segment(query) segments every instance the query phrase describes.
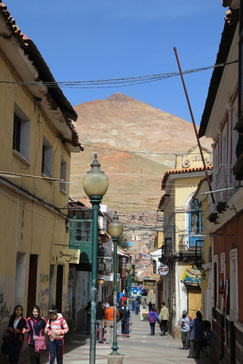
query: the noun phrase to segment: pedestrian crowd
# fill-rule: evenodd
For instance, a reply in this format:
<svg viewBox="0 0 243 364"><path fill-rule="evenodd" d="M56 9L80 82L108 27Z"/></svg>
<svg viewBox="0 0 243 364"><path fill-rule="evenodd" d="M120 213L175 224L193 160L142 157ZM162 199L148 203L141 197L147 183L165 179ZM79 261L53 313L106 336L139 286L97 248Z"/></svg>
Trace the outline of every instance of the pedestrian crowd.
<svg viewBox="0 0 243 364"><path fill-rule="evenodd" d="M67 323L62 314L58 312L57 308L54 305L49 311L49 317L47 321L40 313L40 308L36 305L33 307L31 316L26 319L23 316L23 308L21 305L17 305L14 310L9 322L8 327L4 335L3 342L1 349L3 354L8 355L9 363L12 364L19 364L20 356L22 352L24 341L24 335L28 334L28 343L30 364L40 364L40 352L46 350L46 346L45 333L48 338L49 362L50 364L54 364L56 358L58 364L63 364L64 342L64 336L69 330Z"/></svg>
<svg viewBox="0 0 243 364"><path fill-rule="evenodd" d="M130 311L128 307L126 298L124 295L117 303L116 318L117 316L117 324L114 329L114 307L112 302L109 303L105 301L97 303L96 313L96 317L97 339L98 343L104 343L109 344L112 338L113 334L113 330L115 329L118 335L122 334L125 338L130 336Z"/></svg>
<svg viewBox="0 0 243 364"><path fill-rule="evenodd" d="M8 355L9 364L19 364L19 359L23 348L24 338L24 334L28 335L28 343L30 364L40 364L40 352L46 349L45 333L48 338L49 364L54 364L56 358L58 364L63 364L64 342L64 336L69 330L67 323L62 315L54 305L49 311L49 317L47 320L41 316L40 309L37 305L34 305L31 316L26 319L23 316L23 306L17 305L10 319L8 327L3 339L2 349L2 353ZM114 329L117 335L129 338L131 327L131 314L128 306L126 297L124 295L117 303L116 318L117 316L117 324L114 328L114 308L112 302L98 302L96 309L96 318L97 342L109 344L112 339ZM205 356L209 356L209 352L211 341L211 325L209 321L203 321L201 311L196 311L196 318L192 320L184 309L181 317L178 322L180 329L183 349L189 350L188 358L199 358L202 350ZM154 306L150 301L148 305L145 298L140 304L139 299L134 299L132 303L132 309L137 316L141 305L144 309L148 307L148 320L150 327L150 335L155 335L155 326L157 321L161 332L160 336L165 336L168 329L169 311L164 302L162 302L160 313L158 315ZM89 334L90 332L91 306L89 302L85 309L87 313L87 328Z"/></svg>
<svg viewBox="0 0 243 364"><path fill-rule="evenodd" d="M211 329L211 325L209 321L203 321L201 312L199 311L196 312L196 318L192 320L189 316L186 310L184 310L181 317L178 322L179 327L180 326L182 345L183 345L182 349L189 350L188 358L199 358L202 351L204 356L210 356L210 347L212 335ZM162 302L160 311L159 316L157 313L153 304L151 302L147 305L148 307L148 320L150 327L150 335L155 335L155 328L156 322L160 325L161 336L165 336L168 329L169 311L164 302ZM147 303L145 299L142 302L142 307L145 308Z"/></svg>
<svg viewBox="0 0 243 364"><path fill-rule="evenodd" d="M200 354L203 350L205 356L209 356L210 347L212 334L211 329L211 323L208 321L203 321L201 312L199 311L196 312L196 318L192 320L188 315L186 309L182 313L182 317L179 319L178 324L181 330L181 337L184 350L189 350L188 358L193 358L200 359Z"/></svg>

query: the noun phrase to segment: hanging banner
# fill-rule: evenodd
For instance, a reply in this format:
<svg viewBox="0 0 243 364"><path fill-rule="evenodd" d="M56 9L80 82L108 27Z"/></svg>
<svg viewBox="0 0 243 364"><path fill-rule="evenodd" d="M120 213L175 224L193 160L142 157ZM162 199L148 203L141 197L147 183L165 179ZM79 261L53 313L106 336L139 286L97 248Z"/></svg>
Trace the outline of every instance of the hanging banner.
<svg viewBox="0 0 243 364"><path fill-rule="evenodd" d="M80 258L80 250L78 249L59 249L57 253L57 261L63 263L75 264L79 264Z"/></svg>
<svg viewBox="0 0 243 364"><path fill-rule="evenodd" d="M192 265L190 265L185 271L182 276L181 281L182 282L189 285L195 285L197 286L201 284L201 272L196 266Z"/></svg>

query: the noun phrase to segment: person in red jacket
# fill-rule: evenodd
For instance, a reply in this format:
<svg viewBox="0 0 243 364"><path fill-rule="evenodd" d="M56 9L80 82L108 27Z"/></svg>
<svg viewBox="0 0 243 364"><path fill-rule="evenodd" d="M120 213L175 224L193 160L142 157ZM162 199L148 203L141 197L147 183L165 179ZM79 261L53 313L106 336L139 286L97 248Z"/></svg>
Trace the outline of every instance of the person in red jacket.
<svg viewBox="0 0 243 364"><path fill-rule="evenodd" d="M27 319L28 335L29 333L28 341L30 357L30 364L40 364L40 357L39 353L35 352L35 345L34 336L43 336L44 334L44 330L46 325L46 321L45 318L40 316L40 310L39 306L35 305L34 306L32 311L32 315Z"/></svg>
<svg viewBox="0 0 243 364"><path fill-rule="evenodd" d="M10 335L8 343L8 356L10 364L17 364L19 363L19 359L23 346L24 336L25 330L26 332L27 326L26 320L23 316L23 308L21 305L17 305L10 319L8 327L8 331Z"/></svg>

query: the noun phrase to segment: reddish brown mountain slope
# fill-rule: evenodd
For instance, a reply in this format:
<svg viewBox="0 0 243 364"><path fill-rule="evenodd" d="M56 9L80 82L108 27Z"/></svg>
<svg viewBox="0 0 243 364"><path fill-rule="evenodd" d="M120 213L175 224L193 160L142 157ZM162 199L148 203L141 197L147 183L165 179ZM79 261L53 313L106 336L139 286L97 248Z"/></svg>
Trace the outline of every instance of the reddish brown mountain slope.
<svg viewBox="0 0 243 364"><path fill-rule="evenodd" d="M98 100L83 103L74 107L78 115L76 127L85 151L72 157L71 176L71 194L75 197L80 198L84 196L80 175L89 170L89 164L93 157L93 153L97 152L102 168L109 176L110 186L104 201L119 211L140 211L144 210L155 211L161 194L160 187L161 178L165 170L174 167L174 153L185 152L197 142L193 130L192 124L178 117L155 108L149 105L122 94L115 94L104 100ZM210 143L206 141L203 146L209 147Z"/></svg>

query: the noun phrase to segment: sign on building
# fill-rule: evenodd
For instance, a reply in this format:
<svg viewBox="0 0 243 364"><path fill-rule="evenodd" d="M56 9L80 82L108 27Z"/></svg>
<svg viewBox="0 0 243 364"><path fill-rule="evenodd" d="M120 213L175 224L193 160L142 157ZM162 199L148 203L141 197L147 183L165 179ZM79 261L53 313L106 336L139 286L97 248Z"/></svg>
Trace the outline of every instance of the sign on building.
<svg viewBox="0 0 243 364"><path fill-rule="evenodd" d="M59 249L57 255L57 261L61 263L79 264L80 258L80 250L78 249Z"/></svg>
<svg viewBox="0 0 243 364"><path fill-rule="evenodd" d="M165 264L161 264L158 268L158 272L160 276L166 276L169 272L169 267L166 265Z"/></svg>

